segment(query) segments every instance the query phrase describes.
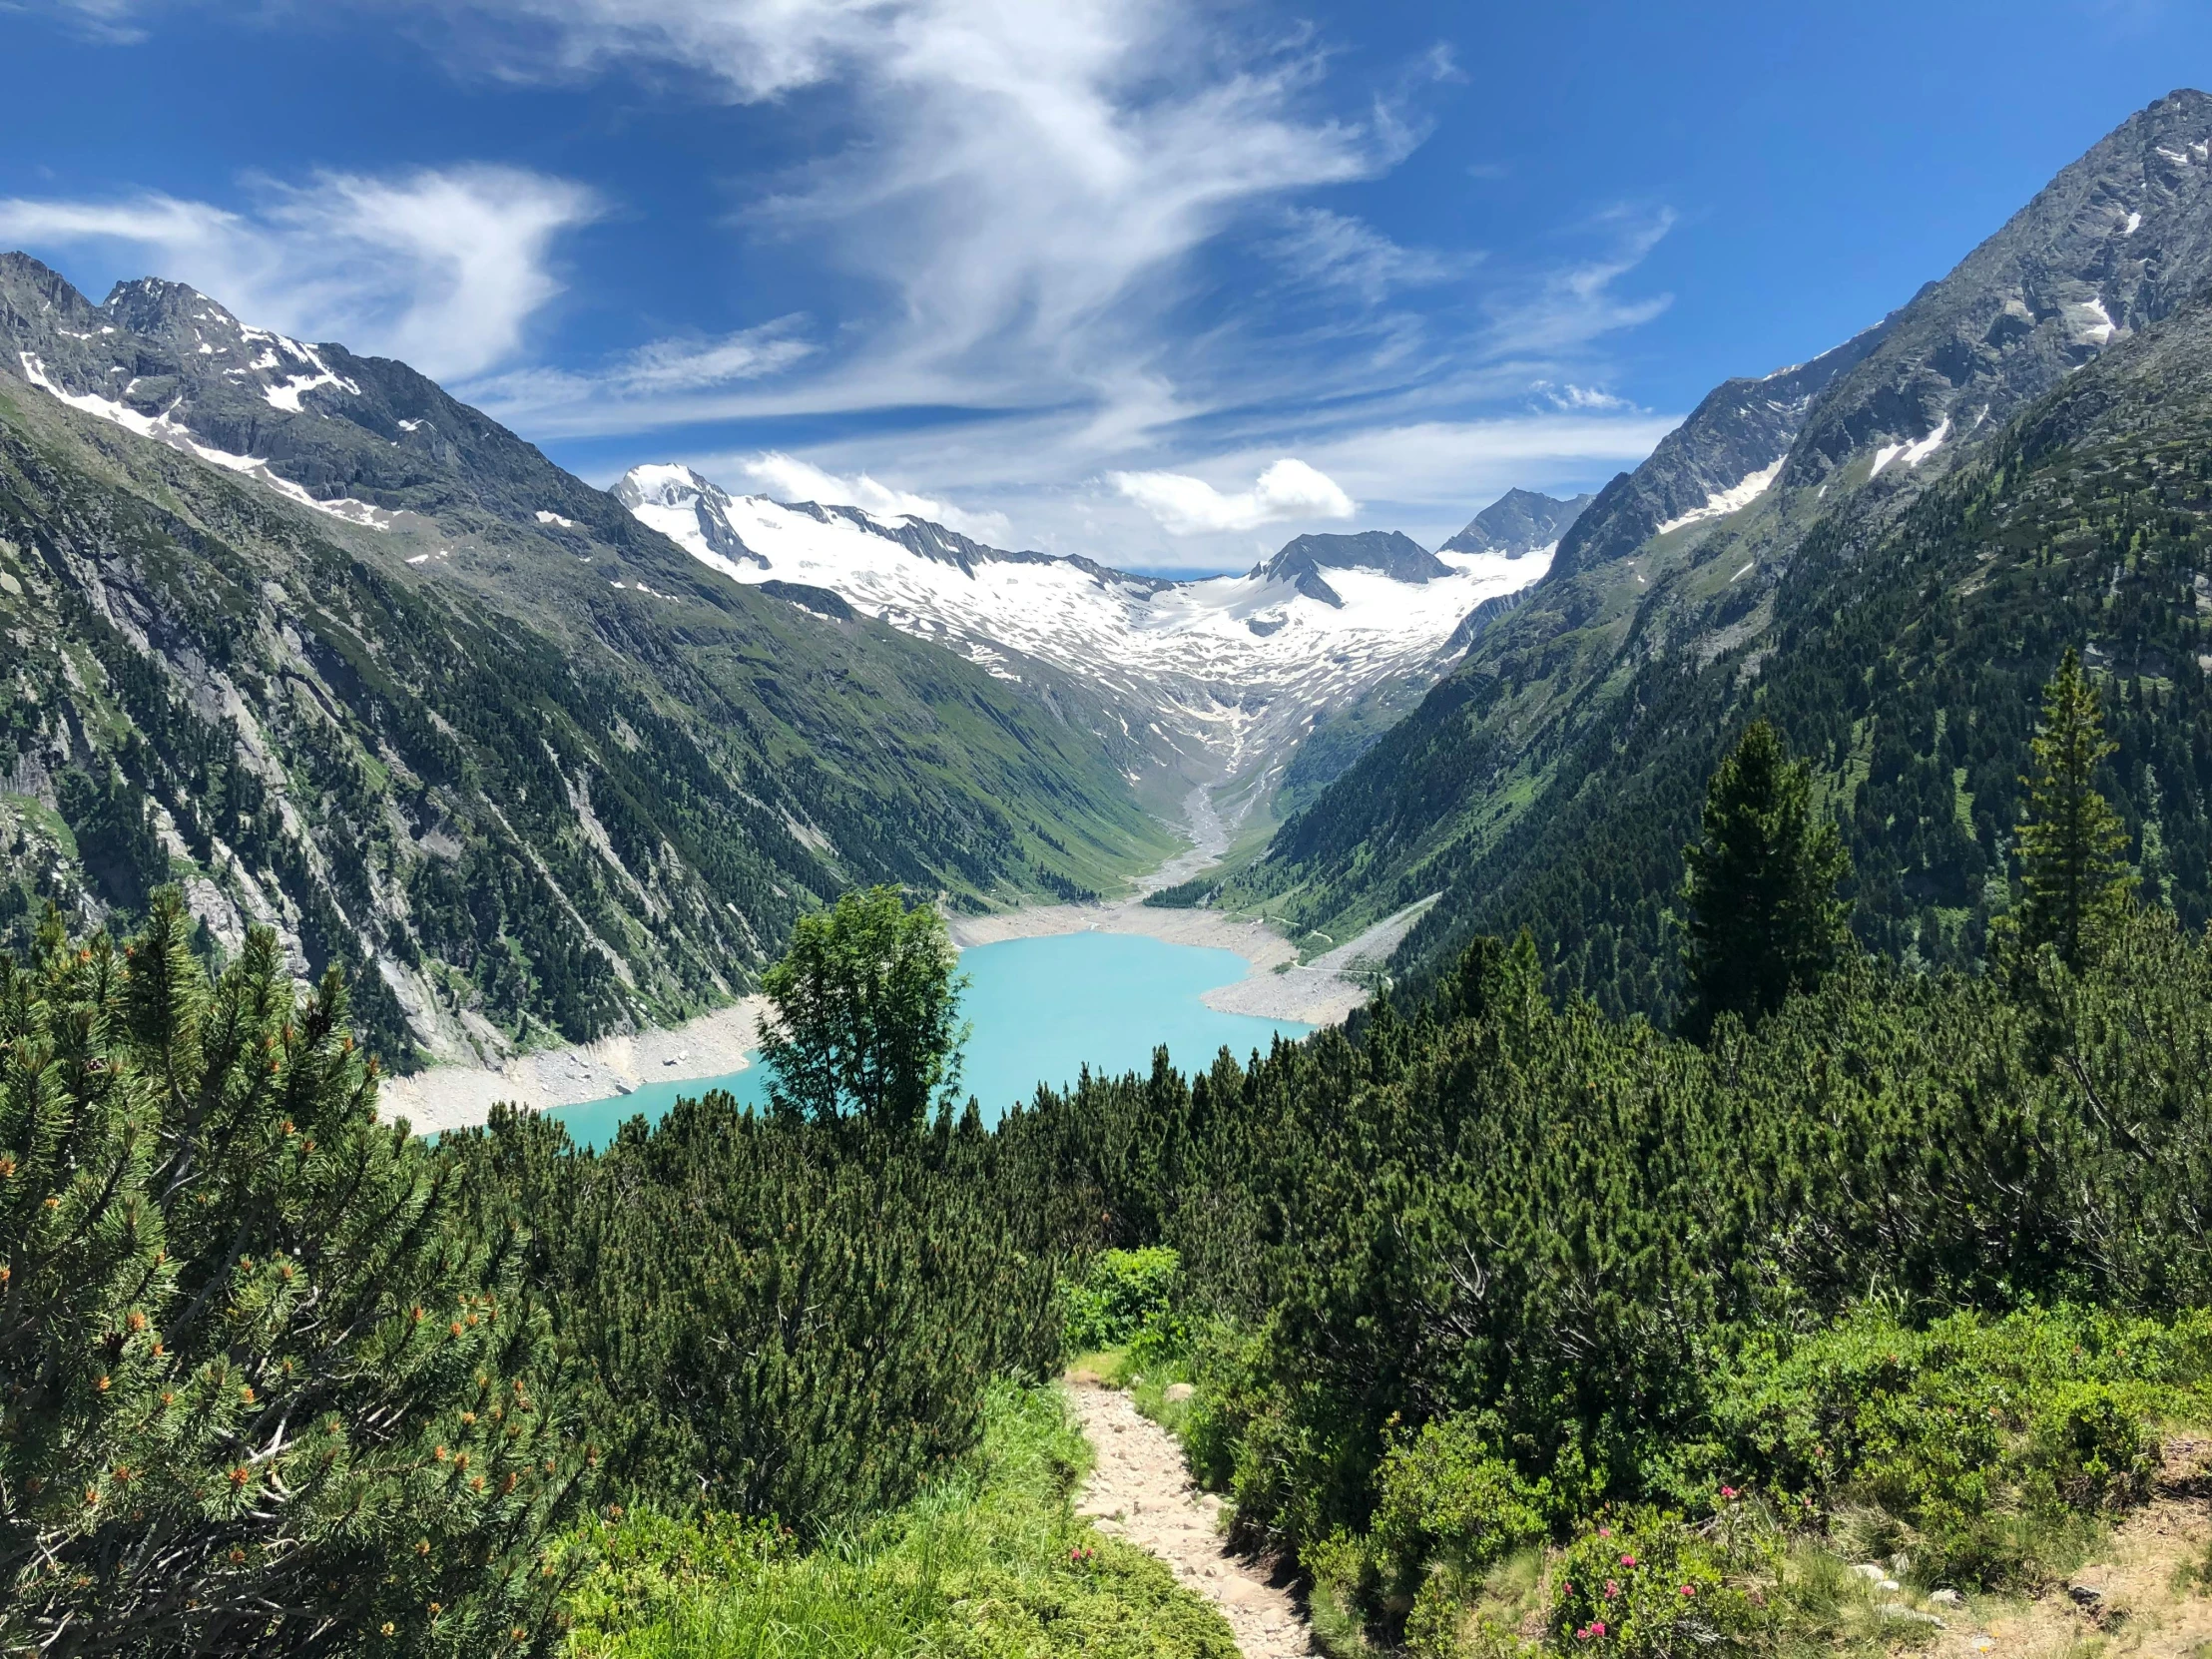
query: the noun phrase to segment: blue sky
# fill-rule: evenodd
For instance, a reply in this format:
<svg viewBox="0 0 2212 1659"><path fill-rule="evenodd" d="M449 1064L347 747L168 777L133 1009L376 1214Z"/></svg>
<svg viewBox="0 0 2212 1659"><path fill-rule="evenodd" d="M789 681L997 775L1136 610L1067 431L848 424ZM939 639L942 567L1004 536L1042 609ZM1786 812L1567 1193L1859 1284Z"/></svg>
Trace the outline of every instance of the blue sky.
<svg viewBox="0 0 2212 1659"><path fill-rule="evenodd" d="M1399 528L1433 544L1504 488L1591 489L1636 459L1717 380L1805 359L1871 322L1950 266L2111 126L2174 87L2212 82L2212 7L2150 0L1865 0L1853 7L1556 0L1539 5L1162 0L0 0L0 244L31 249L98 298L115 278L151 273L193 281L252 321L408 358L599 483L639 460L686 459L733 488L928 513L989 539L1157 569L1239 566L1306 529Z"/></svg>

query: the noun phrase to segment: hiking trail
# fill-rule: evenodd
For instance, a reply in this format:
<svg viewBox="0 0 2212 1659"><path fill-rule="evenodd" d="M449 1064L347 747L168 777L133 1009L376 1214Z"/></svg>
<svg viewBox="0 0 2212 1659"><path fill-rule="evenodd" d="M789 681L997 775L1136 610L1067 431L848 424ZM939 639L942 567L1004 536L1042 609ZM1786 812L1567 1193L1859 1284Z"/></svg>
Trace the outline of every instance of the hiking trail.
<svg viewBox="0 0 2212 1659"><path fill-rule="evenodd" d="M1296 1659L1314 1652L1307 1622L1287 1591L1271 1582L1265 1568L1234 1553L1221 1535L1221 1499L1196 1489L1188 1478L1180 1446L1165 1428L1140 1413L1126 1392L1104 1386L1085 1377L1070 1377L1066 1390L1095 1452L1095 1464L1075 1508L1102 1530L1140 1546L1167 1563L1180 1582L1212 1602L1229 1621L1244 1659Z"/></svg>

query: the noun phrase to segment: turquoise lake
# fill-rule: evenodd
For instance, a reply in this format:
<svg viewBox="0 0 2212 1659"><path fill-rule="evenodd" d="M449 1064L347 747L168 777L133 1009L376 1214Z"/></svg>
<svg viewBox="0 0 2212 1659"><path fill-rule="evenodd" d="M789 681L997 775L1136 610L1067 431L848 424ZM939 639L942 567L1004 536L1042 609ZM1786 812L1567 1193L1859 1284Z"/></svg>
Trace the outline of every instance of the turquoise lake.
<svg viewBox="0 0 2212 1659"><path fill-rule="evenodd" d="M1253 1049L1266 1050L1278 1033L1296 1039L1313 1029L1301 1023L1217 1012L1199 1000L1203 992L1246 978L1250 965L1235 952L1174 944L1138 935L1087 932L982 945L961 952L960 968L970 979L961 1010L972 1029L965 1052L961 1091L978 1099L985 1122L994 1122L1012 1105L1029 1100L1039 1083L1071 1084L1086 1062L1094 1073L1149 1072L1153 1047L1164 1042L1185 1072L1205 1068L1225 1044L1243 1061ZM744 1105L765 1106L767 1071L755 1065L730 1076L648 1084L628 1095L551 1110L581 1145L596 1146L611 1138L619 1123L641 1114L657 1120L679 1099L726 1088Z"/></svg>

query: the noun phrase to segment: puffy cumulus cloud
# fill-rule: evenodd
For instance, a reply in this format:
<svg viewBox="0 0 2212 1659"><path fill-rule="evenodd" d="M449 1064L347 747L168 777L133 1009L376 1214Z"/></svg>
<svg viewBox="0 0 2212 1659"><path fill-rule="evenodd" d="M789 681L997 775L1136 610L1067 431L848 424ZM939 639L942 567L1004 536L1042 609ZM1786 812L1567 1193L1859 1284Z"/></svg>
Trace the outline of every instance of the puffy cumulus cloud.
<svg viewBox="0 0 2212 1659"><path fill-rule="evenodd" d="M149 193L112 202L0 199L0 242L60 256L81 250L128 251L153 274L197 286L255 324L405 359L435 377L468 378L516 355L529 319L561 290L550 264L556 239L601 211L593 192L570 182L511 167L464 166L383 176L324 172L301 186L263 185L250 212Z"/></svg>
<svg viewBox="0 0 2212 1659"><path fill-rule="evenodd" d="M795 456L776 450L738 460L738 469L764 493L783 501L856 506L885 519L906 516L928 520L984 541L1004 542L1012 533L1005 515L993 512L967 512L947 502L882 484L864 472L852 477L841 477Z"/></svg>
<svg viewBox="0 0 2212 1659"><path fill-rule="evenodd" d="M1120 493L1149 512L1170 535L1248 530L1290 520L1343 520L1355 516L1357 504L1332 478L1297 458L1283 457L1262 470L1252 490L1226 494L1198 477L1168 471L1112 472L1107 479Z"/></svg>

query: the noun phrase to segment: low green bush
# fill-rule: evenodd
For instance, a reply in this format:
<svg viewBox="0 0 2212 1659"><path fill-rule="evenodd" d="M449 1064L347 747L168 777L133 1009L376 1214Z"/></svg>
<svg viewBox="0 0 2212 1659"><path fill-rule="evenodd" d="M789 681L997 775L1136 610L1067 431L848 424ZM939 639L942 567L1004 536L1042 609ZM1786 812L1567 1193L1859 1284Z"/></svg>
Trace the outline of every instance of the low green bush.
<svg viewBox="0 0 2212 1659"><path fill-rule="evenodd" d="M1924 1577L1990 1586L2046 1577L2065 1537L2100 1515L2142 1499L2157 1465L2159 1420L2203 1411L2203 1316L2191 1315L2169 1326L2060 1309L2027 1311L1996 1319L1965 1312L1914 1331L1883 1312L1862 1311L1809 1338L1756 1340L1717 1390L1714 1415L1751 1476L1775 1494L1834 1508L1866 1507L1890 1518Z"/></svg>
<svg viewBox="0 0 2212 1659"><path fill-rule="evenodd" d="M1561 1649L1603 1652L1611 1659L1656 1659L1693 1652L1715 1656L1753 1652L1765 1625L1764 1615L1745 1592L1729 1582L1719 1550L1676 1515L1646 1511L1615 1522L1595 1524L1568 1548L1559 1564L1549 1617L1550 1637Z"/></svg>
<svg viewBox="0 0 2212 1659"><path fill-rule="evenodd" d="M1068 1496L1088 1460L1089 1449L1056 1389L1000 1383L985 1396L983 1445L964 1465L901 1509L809 1548L775 1525L701 1512L680 1520L652 1514L622 1516L575 1539L597 1562L565 1603L574 1623L570 1659L1237 1659L1234 1638L1219 1614L1176 1582L1166 1565L1126 1542L1103 1536L1071 1513Z"/></svg>
<svg viewBox="0 0 2212 1659"><path fill-rule="evenodd" d="M1107 1250L1092 1258L1081 1278L1062 1288L1066 1312L1066 1347L1071 1354L1124 1349L1141 1342L1157 1349L1179 1349L1188 1337L1178 1312L1179 1259L1172 1249L1156 1247L1134 1250Z"/></svg>
<svg viewBox="0 0 2212 1659"><path fill-rule="evenodd" d="M1386 1451L1380 1469L1380 1495L1372 1530L1377 1564L1387 1581L1407 1582L1433 1560L1463 1574L1476 1572L1515 1549L1544 1537L1549 1530L1552 1493L1548 1480L1528 1481L1499 1450L1494 1423L1478 1413L1464 1413L1427 1424Z"/></svg>

